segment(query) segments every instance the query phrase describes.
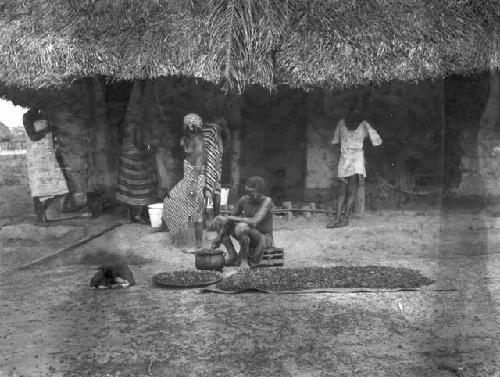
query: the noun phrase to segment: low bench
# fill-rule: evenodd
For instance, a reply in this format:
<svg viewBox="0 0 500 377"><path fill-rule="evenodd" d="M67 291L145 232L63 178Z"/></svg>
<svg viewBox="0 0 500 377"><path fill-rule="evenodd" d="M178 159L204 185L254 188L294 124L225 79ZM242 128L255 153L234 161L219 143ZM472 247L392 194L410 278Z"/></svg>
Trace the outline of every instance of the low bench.
<svg viewBox="0 0 500 377"><path fill-rule="evenodd" d="M271 247L264 250L262 258L260 264L260 266L283 266L284 264L284 248Z"/></svg>

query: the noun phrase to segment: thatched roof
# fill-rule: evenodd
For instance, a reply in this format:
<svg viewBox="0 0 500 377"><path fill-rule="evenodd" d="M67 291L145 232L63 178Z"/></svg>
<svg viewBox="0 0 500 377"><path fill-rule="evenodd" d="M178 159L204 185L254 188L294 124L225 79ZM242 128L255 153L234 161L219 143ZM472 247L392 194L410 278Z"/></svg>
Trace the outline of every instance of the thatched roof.
<svg viewBox="0 0 500 377"><path fill-rule="evenodd" d="M11 0L0 3L0 84L28 88L38 88L63 85L77 78L100 75L120 80L177 75L199 78L240 89L249 84L257 84L267 87L283 84L305 88L318 86L339 88L395 80L414 80L440 78L453 73L469 73L500 68L500 6L498 0Z"/></svg>

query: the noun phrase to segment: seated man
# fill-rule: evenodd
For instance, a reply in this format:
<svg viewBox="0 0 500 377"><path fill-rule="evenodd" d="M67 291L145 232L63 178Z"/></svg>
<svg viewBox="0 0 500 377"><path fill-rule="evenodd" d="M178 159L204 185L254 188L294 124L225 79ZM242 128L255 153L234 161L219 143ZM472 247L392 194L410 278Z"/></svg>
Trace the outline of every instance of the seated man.
<svg viewBox="0 0 500 377"><path fill-rule="evenodd" d="M213 248L218 248L222 242L228 253L228 259L225 266L239 266L241 262L241 257L247 256L249 267L257 267L260 263L264 250L269 247L273 247L273 204L271 198L263 195L265 184L264 180L260 177L250 177L245 186L245 195L239 199L231 216L217 216L214 221L214 226L218 234L217 238L212 243ZM230 236L232 236L237 239L240 245L240 251L239 256L236 252Z"/></svg>

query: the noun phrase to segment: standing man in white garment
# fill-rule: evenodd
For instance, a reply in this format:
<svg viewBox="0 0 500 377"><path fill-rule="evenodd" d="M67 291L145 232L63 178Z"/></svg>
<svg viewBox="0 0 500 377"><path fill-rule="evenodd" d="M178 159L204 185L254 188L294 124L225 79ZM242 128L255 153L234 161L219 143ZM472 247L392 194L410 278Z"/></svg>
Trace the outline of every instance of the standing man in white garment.
<svg viewBox="0 0 500 377"><path fill-rule="evenodd" d="M378 133L374 130L366 120L362 120L361 115L361 110L356 105L351 105L349 109L349 115L339 120L331 144L340 144L340 155L338 167L338 177L340 181L340 185L338 193L337 210L336 218L331 221L326 228L334 228L347 226L349 223L349 216L352 210L354 199L358 189L360 181L366 177L365 162L363 147L364 138L369 137L374 146L378 146L382 144L382 140ZM346 198L346 190L347 192L347 201Z"/></svg>

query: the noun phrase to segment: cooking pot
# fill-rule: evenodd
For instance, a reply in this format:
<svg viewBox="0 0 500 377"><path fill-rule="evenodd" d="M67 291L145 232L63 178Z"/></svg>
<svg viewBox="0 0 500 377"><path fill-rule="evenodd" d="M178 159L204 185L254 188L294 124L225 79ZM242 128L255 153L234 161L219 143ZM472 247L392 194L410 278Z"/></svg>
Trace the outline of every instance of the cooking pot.
<svg viewBox="0 0 500 377"><path fill-rule="evenodd" d="M209 270L222 271L225 264L225 257L224 259L225 252L221 250L215 249L203 249L196 252L195 255L195 265L196 269L201 270Z"/></svg>

